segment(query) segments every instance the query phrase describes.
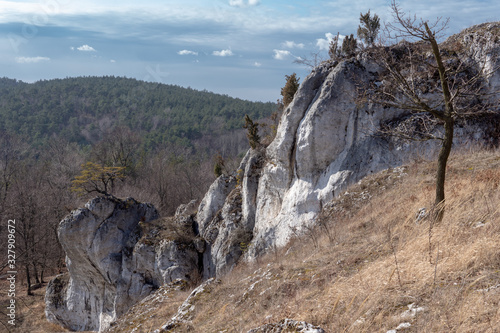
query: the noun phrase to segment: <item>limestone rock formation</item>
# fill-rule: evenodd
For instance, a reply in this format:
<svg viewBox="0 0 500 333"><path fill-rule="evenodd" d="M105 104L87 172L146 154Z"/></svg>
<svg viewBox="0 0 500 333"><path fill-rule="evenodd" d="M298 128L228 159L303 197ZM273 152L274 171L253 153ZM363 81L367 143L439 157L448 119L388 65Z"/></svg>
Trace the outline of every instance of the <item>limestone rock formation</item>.
<svg viewBox="0 0 500 333"><path fill-rule="evenodd" d="M359 87L369 83L377 82L383 69L365 52L356 57L336 62L327 62L315 68L303 81L292 102L284 111L274 140L263 152L251 149L241 164L239 174L242 178L236 187L222 191L209 191L202 202L213 202L208 215L206 206L201 205L197 216L201 235L207 241L208 250L205 254L205 277L215 276L234 263L238 256L243 255L250 260L275 247L285 245L293 234L312 224L324 205L348 186L369 174L401 165L415 157L432 158L439 149L440 141L409 142L394 138L374 135L383 126L389 125L396 127L403 123L412 125L413 119L408 111L361 102L358 97ZM496 23L473 28L468 32L453 37L461 40L464 47L464 59L482 68L497 68L500 63L498 33L500 25ZM487 120L458 124L455 129L455 147L487 142L498 141L500 130L498 123ZM489 74L487 89L491 92L500 89L499 70ZM435 126L433 134L441 135L442 127ZM223 179L218 179L212 189L218 189ZM243 249L236 247L237 242L246 244ZM233 239L236 232L240 232L241 238Z"/></svg>
<svg viewBox="0 0 500 333"><path fill-rule="evenodd" d="M263 162L262 152L255 150L250 150L241 162L237 177L220 176L213 184L200 205L197 217L200 235L204 238L207 243L203 264L205 277L219 276L231 269L249 245L252 238L255 218L255 212L257 197L258 180L260 176L260 169Z"/></svg>
<svg viewBox="0 0 500 333"><path fill-rule="evenodd" d="M49 320L72 330L90 330L101 331L105 329L131 306L164 284L180 279L187 281L198 271L199 254L193 244L194 236L192 215L179 215L169 220L159 220L157 210L151 205L138 202L130 198L123 201L115 198L99 197L88 202L84 208L74 211L61 222L58 229L58 237L67 256L68 275L58 276L48 284L46 295L46 315Z"/></svg>
<svg viewBox="0 0 500 333"><path fill-rule="evenodd" d="M291 103L283 112L275 139L267 148L249 149L235 175L221 175L212 185L199 205L194 202L179 207L174 217L161 219L152 205L139 203L132 199L98 198L89 201L85 208L77 210L61 222L58 231L60 241L66 253L69 275L59 276L48 285L46 297L46 315L50 320L73 330L104 330L131 306L162 285L178 279L188 281L201 272L205 279L222 275L233 267L241 257L251 260L271 249L285 245L291 237L313 224L324 206L351 184L372 173L399 166L415 157L433 157L440 143L436 141L408 142L393 138L374 135L383 126L413 125L413 119L407 111L366 103L358 98L359 88L375 84L384 84L379 80L382 69L365 51L354 58L326 62L317 67L305 78ZM500 64L498 35L500 23L473 27L447 41L451 43L458 41L464 46L463 60L486 69L497 69ZM489 121L471 121L465 127L458 123L455 129L455 147L487 142L498 145L500 138L500 111ZM489 74L486 93L500 90L500 70ZM254 332L273 332L288 328L289 320ZM188 302L177 318L173 318L172 325L187 320L183 313L190 306ZM432 130L439 135L442 129L438 123ZM498 94L495 101L498 109Z"/></svg>

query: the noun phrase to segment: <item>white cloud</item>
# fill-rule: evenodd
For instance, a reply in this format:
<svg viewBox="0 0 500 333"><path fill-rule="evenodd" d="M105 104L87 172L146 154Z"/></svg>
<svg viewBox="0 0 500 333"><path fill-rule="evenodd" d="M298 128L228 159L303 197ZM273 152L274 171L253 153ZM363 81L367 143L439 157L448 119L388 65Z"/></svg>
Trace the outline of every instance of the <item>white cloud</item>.
<svg viewBox="0 0 500 333"><path fill-rule="evenodd" d="M275 49L273 58L277 60L284 60L288 58L288 57L292 55L290 51L286 50L279 50Z"/></svg>
<svg viewBox="0 0 500 333"><path fill-rule="evenodd" d="M196 52L188 50L183 50L176 52L180 55L193 55L197 56L198 54L198 52Z"/></svg>
<svg viewBox="0 0 500 333"><path fill-rule="evenodd" d="M321 50L329 50L329 47L331 42L336 35L335 35L331 33L326 33L325 35L326 39L317 39L316 46ZM341 43L345 37L344 35L339 35L339 42L341 46Z"/></svg>
<svg viewBox="0 0 500 333"><path fill-rule="evenodd" d="M237 7L241 7L254 6L260 4L260 0L229 0L229 5L232 6Z"/></svg>
<svg viewBox="0 0 500 333"><path fill-rule="evenodd" d="M116 63L116 60L112 59L109 61L112 63Z"/></svg>
<svg viewBox="0 0 500 333"><path fill-rule="evenodd" d="M42 57L38 56L39 57L16 57L15 60L18 63L36 63L44 61L50 61L50 58L46 57Z"/></svg>
<svg viewBox="0 0 500 333"><path fill-rule="evenodd" d="M77 50L85 52L96 52L96 50L92 47L86 44L84 45L83 45L79 47L77 47ZM73 47L72 49L74 49Z"/></svg>
<svg viewBox="0 0 500 333"><path fill-rule="evenodd" d="M225 57L228 56L233 56L234 54L230 49L226 49L226 50L217 51L213 51L213 53L211 53L215 56Z"/></svg>
<svg viewBox="0 0 500 333"><path fill-rule="evenodd" d="M297 48L302 49L306 46L302 43L296 43L293 41L287 41L283 43L283 46L290 49Z"/></svg>
<svg viewBox="0 0 500 333"><path fill-rule="evenodd" d="M254 65L256 67L261 67L262 65L263 64L259 62L255 62Z"/></svg>
<svg viewBox="0 0 500 333"><path fill-rule="evenodd" d="M316 40L316 46L321 50L327 50L329 49L329 45L332 40L334 37L335 36L331 33L325 33L326 39L322 39L322 38Z"/></svg>

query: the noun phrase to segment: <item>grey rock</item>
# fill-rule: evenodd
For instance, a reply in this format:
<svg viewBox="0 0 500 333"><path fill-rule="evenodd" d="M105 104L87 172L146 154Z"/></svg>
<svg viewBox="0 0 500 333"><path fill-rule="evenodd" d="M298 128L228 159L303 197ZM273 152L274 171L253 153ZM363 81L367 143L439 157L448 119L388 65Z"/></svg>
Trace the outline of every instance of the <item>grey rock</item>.
<svg viewBox="0 0 500 333"><path fill-rule="evenodd" d="M176 210L175 215L176 217L181 216L188 216L196 214L198 206L197 201L198 200L192 200L187 204L181 204Z"/></svg>
<svg viewBox="0 0 500 333"><path fill-rule="evenodd" d="M214 286L215 285L221 282L213 278L210 278L201 284L191 292L187 299L186 299L178 309L177 313L165 324L161 328L158 332L166 332L170 331L180 324L188 322L192 319L196 307L196 303L204 293L210 293Z"/></svg>
<svg viewBox="0 0 500 333"><path fill-rule="evenodd" d="M198 219L200 235L204 238L207 243L203 261L204 273L205 278L219 276L231 270L248 246L253 236L258 184L260 173L264 158L262 150L250 150L240 164L236 178L236 183L229 186L220 186L224 178L220 177L211 188L218 189L222 187L222 191L209 191L203 200L198 211ZM203 202L219 202L219 210L214 214L210 214L211 219L205 218L210 215L203 212L206 207L202 207ZM221 201L218 196L223 192L231 189L232 189ZM213 195L215 199L208 199Z"/></svg>
<svg viewBox="0 0 500 333"><path fill-rule="evenodd" d="M198 269L198 253L192 245L178 241L175 237L161 238L162 230L157 211L152 205L138 202L130 198L123 200L105 197L98 197L88 202L84 208L74 211L61 222L58 229L58 237L65 252L69 275L57 277L49 283L46 293L46 315L49 320L71 330L82 330L103 331L131 306L148 295L162 285L180 279L189 281L191 274Z"/></svg>
<svg viewBox="0 0 500 333"><path fill-rule="evenodd" d="M227 196L236 186L236 178L231 176L222 175L216 179L207 192L199 205L196 220L201 234L207 228L206 225L210 223L217 213L223 206Z"/></svg>
<svg viewBox="0 0 500 333"><path fill-rule="evenodd" d="M248 333L281 333L287 332L310 333L326 333L323 329L319 327L303 321L297 321L290 319L284 319L278 323L266 324L257 328L249 330Z"/></svg>

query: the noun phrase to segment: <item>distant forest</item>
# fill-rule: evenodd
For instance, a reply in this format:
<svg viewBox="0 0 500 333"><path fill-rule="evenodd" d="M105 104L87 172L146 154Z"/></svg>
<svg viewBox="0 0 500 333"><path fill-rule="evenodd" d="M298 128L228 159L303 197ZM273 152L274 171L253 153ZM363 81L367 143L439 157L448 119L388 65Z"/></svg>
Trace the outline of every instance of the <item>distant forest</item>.
<svg viewBox="0 0 500 333"><path fill-rule="evenodd" d="M275 103L252 102L214 93L171 85L145 82L127 78L107 76L108 77L85 77L45 80L30 84L7 78L0 78L0 131L10 133L15 133L31 144L44 146L48 138L55 135L82 146L95 144L115 128L126 128L141 136L143 150L151 150L162 144L172 144L188 147L205 136L220 136L243 126L245 113L253 119L260 119L268 116L277 109Z"/></svg>
<svg viewBox="0 0 500 333"><path fill-rule="evenodd" d="M42 81L30 84L7 78L0 79L0 230L7 230L7 220L16 220L16 260L21 272L18 278L29 287L27 293L31 295L31 285L40 286L48 275L60 273L64 270L64 254L57 240L57 228L62 218L72 210L81 206L90 198L107 193L121 198L132 197L140 201L153 203L163 217L172 215L180 204L202 198L217 175L233 173L237 168L241 157L250 147L244 127L246 115L259 121L263 136L275 127L263 127L264 120L277 111L278 105L273 103L256 103L226 96L177 86L143 82L133 79L114 77L82 77ZM6 256L0 262L0 274L7 266ZM7 237L0 237L0 247L6 248Z"/></svg>

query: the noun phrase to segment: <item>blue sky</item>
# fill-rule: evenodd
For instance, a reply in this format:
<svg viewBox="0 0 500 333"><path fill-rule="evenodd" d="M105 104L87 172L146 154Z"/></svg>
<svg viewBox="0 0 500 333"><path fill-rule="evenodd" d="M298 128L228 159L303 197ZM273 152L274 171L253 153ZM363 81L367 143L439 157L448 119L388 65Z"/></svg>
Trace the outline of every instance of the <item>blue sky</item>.
<svg viewBox="0 0 500 333"><path fill-rule="evenodd" d="M309 57L318 51L323 58L327 57L328 39L339 32L342 36L356 32L360 13L368 10L379 15L383 21L391 20L388 0L357 1L315 0L171 0L166 1L152 0L100 0L84 1L70 0L6 1L0 0L0 75L30 82L45 79L95 75L113 75L207 90L251 100L276 101L287 74L296 72L302 80L310 69L293 61L299 57ZM417 1L399 1L403 10L432 21L439 17L450 17L450 23L446 34L451 35L469 26L483 22L500 20L500 0L421 0Z"/></svg>

